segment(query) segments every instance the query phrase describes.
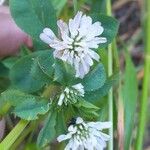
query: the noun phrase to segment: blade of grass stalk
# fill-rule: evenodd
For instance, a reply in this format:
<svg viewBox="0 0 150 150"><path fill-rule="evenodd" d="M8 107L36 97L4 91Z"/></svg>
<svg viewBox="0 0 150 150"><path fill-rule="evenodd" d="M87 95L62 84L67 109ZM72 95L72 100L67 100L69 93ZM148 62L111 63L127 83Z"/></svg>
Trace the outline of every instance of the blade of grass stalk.
<svg viewBox="0 0 150 150"><path fill-rule="evenodd" d="M141 110L139 116L139 123L137 139L136 144L136 150L141 150L143 147L143 140L145 131L147 115L148 98L148 93L150 82L150 41L149 43L150 39L150 0L145 0L144 3L145 4L144 7L145 12L144 13L144 26L143 30L145 31L145 36L144 34L145 40L144 42L145 46L145 56L144 73L143 86L141 102Z"/></svg>
<svg viewBox="0 0 150 150"><path fill-rule="evenodd" d="M74 16L76 14L78 9L77 0L73 0L74 12Z"/></svg>
<svg viewBox="0 0 150 150"><path fill-rule="evenodd" d="M0 150L9 150L13 144L20 135L27 125L28 125L29 121L21 120L14 128L6 137L0 144Z"/></svg>
<svg viewBox="0 0 150 150"><path fill-rule="evenodd" d="M124 148L125 150L129 150L132 138L133 133L134 121L135 115L136 105L138 94L138 87L136 75L136 71L131 59L130 56L126 50L125 54L126 60L126 64L124 76L124 83L122 87L122 96L124 105L124 109L125 115L124 113L125 119L125 133L124 138L125 136L124 143Z"/></svg>
<svg viewBox="0 0 150 150"><path fill-rule="evenodd" d="M110 129L109 130L109 134L111 138L111 140L109 142L109 150L113 150L113 89L111 88L109 93L108 96L109 113L109 121L112 122L112 125ZM113 46L111 43L108 47L108 76L111 76L113 73L113 55L112 50ZM107 15L111 16L112 15L111 8L111 0L107 0L106 7L106 11Z"/></svg>

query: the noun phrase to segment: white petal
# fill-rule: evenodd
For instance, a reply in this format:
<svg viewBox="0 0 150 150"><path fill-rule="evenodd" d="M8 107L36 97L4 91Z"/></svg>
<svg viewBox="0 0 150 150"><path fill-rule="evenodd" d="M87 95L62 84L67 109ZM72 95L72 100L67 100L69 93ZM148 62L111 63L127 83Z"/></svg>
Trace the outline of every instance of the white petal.
<svg viewBox="0 0 150 150"><path fill-rule="evenodd" d="M57 137L57 141L60 142L64 141L71 138L72 136L72 134L68 133L70 134L64 135L59 135L61 136Z"/></svg>
<svg viewBox="0 0 150 150"><path fill-rule="evenodd" d="M65 95L66 94L62 93L59 98L58 104L60 107L63 103L65 96Z"/></svg>
<svg viewBox="0 0 150 150"><path fill-rule="evenodd" d="M99 43L106 43L107 42L107 38L103 37L99 37Z"/></svg>
<svg viewBox="0 0 150 150"><path fill-rule="evenodd" d="M80 83L77 84L72 86L73 88L80 91L80 89L84 89L84 86Z"/></svg>
<svg viewBox="0 0 150 150"><path fill-rule="evenodd" d="M75 19L70 19L69 22L69 28L72 38L73 38L78 34L78 30L80 23L81 18L82 16L82 12L78 12L74 18Z"/></svg>
<svg viewBox="0 0 150 150"><path fill-rule="evenodd" d="M72 125L70 125L68 129L68 131L72 133L73 134L77 132L77 127L75 125L75 127Z"/></svg>
<svg viewBox="0 0 150 150"><path fill-rule="evenodd" d="M62 35L64 34L68 35L69 33L68 25L64 22L62 20L58 20L57 23L58 26L60 30Z"/></svg>
<svg viewBox="0 0 150 150"><path fill-rule="evenodd" d="M69 59L70 54L69 50L65 50L61 58L63 61L67 61L68 57Z"/></svg>
<svg viewBox="0 0 150 150"><path fill-rule="evenodd" d="M86 123L91 127L98 129L96 130L101 130L109 128L113 125L112 124L111 122L88 122L90 123Z"/></svg>
<svg viewBox="0 0 150 150"><path fill-rule="evenodd" d="M52 41L53 40L46 35L47 34L41 33L40 35L40 39L47 44L50 44Z"/></svg>
<svg viewBox="0 0 150 150"><path fill-rule="evenodd" d="M82 118L80 117L79 116L76 120L76 124L82 124L84 122Z"/></svg>
<svg viewBox="0 0 150 150"><path fill-rule="evenodd" d="M43 33L44 33L49 37L52 39L56 38L56 37L53 31L49 28L45 28L43 31Z"/></svg>
<svg viewBox="0 0 150 150"><path fill-rule="evenodd" d="M63 50L67 48L67 44L66 46L62 41L58 41L56 40L54 41L48 45L51 45L49 46L57 50Z"/></svg>
<svg viewBox="0 0 150 150"><path fill-rule="evenodd" d="M88 34L88 30L89 28L92 24L92 18L88 16L84 15L83 17L82 15L80 27L78 30L79 30L79 36L82 37L86 36Z"/></svg>
<svg viewBox="0 0 150 150"><path fill-rule="evenodd" d="M93 61L89 55L87 55L85 56L85 60L91 67L93 65Z"/></svg>
<svg viewBox="0 0 150 150"><path fill-rule="evenodd" d="M73 40L73 39L70 38L69 35L68 25L64 22L62 20L58 20L57 23L58 26L60 30L61 34L61 36L63 40L66 44L72 44Z"/></svg>
<svg viewBox="0 0 150 150"><path fill-rule="evenodd" d="M97 61L99 61L100 57L97 53L92 50L90 50L89 48L88 53L91 57L92 58L96 60Z"/></svg>

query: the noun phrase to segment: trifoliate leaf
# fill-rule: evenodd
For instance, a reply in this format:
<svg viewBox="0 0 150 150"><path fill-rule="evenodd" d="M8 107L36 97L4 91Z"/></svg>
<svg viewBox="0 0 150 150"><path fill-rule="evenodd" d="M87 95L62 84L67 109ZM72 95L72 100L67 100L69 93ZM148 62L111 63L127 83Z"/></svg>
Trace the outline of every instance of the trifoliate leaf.
<svg viewBox="0 0 150 150"><path fill-rule="evenodd" d="M55 70L54 77L54 81L56 81L64 85L67 85L72 83L74 79L75 75L75 71L73 67L69 64L60 60L57 59L55 62L54 66L53 66Z"/></svg>
<svg viewBox="0 0 150 150"><path fill-rule="evenodd" d="M39 114L40 115L43 115L48 112L50 108L50 104L49 104L45 101L36 101L35 99L31 99L27 101L27 100L24 101L20 104L16 106L13 112L15 115L25 120L34 120L38 119Z"/></svg>
<svg viewBox="0 0 150 150"><path fill-rule="evenodd" d="M46 51L41 51L33 53L22 58L17 61L13 66L10 71L10 76L12 83L13 86L26 92L31 93L35 92L39 90L45 85L51 82L52 81L53 69L52 65L54 60L52 56L52 51L48 50L44 50ZM45 57L45 61L43 61L44 59Z"/></svg>
<svg viewBox="0 0 150 150"><path fill-rule="evenodd" d="M42 33L42 32L45 27L49 27L50 28L56 33L57 33L56 16L55 10L54 9L51 3L51 0L11 0L10 2L10 6L11 14L16 23L21 29L27 33L33 38L37 40L39 42L41 41L39 38L40 33ZM44 42L40 42L42 43Z"/></svg>
<svg viewBox="0 0 150 150"><path fill-rule="evenodd" d="M118 75L113 75L113 76L107 79L104 85L100 88L94 91L88 92L85 93L84 98L86 100L93 103L100 100L101 98L108 94L109 91L112 86L116 83L117 83L118 79Z"/></svg>
<svg viewBox="0 0 150 150"><path fill-rule="evenodd" d="M97 89L98 89L104 85L106 79L106 75L104 67L102 64L98 64L81 82L83 84L85 92L86 91L93 91Z"/></svg>
<svg viewBox="0 0 150 150"><path fill-rule="evenodd" d="M0 98L0 104L1 108L0 110L0 114L4 114L8 112L11 107L16 107L20 108L22 105L23 102L24 104L24 105L29 103L29 105L31 101L32 103L30 104L32 104L34 100L34 102L39 101L44 101L46 100L40 97L35 96L28 94L25 93L21 91L13 89L8 89L10 90L4 91L5 92L1 93Z"/></svg>

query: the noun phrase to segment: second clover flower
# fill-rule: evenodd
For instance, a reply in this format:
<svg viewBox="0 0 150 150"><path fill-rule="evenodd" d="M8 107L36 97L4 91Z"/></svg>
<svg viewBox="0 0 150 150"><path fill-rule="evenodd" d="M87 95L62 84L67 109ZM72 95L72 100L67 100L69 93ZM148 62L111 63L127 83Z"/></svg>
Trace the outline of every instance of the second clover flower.
<svg viewBox="0 0 150 150"><path fill-rule="evenodd" d="M64 22L62 20L58 20L57 23L59 29L59 33L60 37L58 39L51 29L47 28L46 27L40 35L41 40L48 44L50 44L48 45L54 49L54 50L53 54L55 58L57 58L70 64L75 68L76 72L76 77L83 78L90 70L90 68L93 64L93 60L99 61L99 55L92 49L97 49L99 46L99 44L106 43L107 39L104 37L100 37L104 30L100 22L98 22L92 23L92 18L83 14L82 12L78 12L74 18L73 19L69 19L69 23L68 25Z"/></svg>

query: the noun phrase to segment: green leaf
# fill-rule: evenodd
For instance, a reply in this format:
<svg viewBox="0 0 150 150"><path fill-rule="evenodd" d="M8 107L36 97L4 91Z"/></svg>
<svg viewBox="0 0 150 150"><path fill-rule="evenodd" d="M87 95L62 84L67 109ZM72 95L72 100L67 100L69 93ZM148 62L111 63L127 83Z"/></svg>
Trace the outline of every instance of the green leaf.
<svg viewBox="0 0 150 150"><path fill-rule="evenodd" d="M88 92L85 93L84 99L90 102L94 103L98 101L103 97L108 94L109 91L112 86L116 83L117 83L118 79L118 75L116 75L114 74L113 76L108 78L105 83L102 87L94 91Z"/></svg>
<svg viewBox="0 0 150 150"><path fill-rule="evenodd" d="M51 0L51 1L53 5L53 6L57 12L57 14L58 16L61 12L63 8L67 2L67 0Z"/></svg>
<svg viewBox="0 0 150 150"><path fill-rule="evenodd" d="M53 68L54 62L54 58L52 53L52 49L51 51L44 52L43 54L38 57L38 59L39 65L42 71L48 76L52 79L53 79L54 69Z"/></svg>
<svg viewBox="0 0 150 150"><path fill-rule="evenodd" d="M91 109L95 110L99 110L99 108L91 103L88 102L82 99L83 100L81 100L77 103L73 104L77 107L80 108L80 107L84 107L86 109L90 109L91 111Z"/></svg>
<svg viewBox="0 0 150 150"><path fill-rule="evenodd" d="M4 114L7 113L12 106L15 107L17 107L17 109L24 106L26 104L32 102L32 104L33 106L33 102L40 101L38 100L43 101L44 101L46 100L40 97L35 96L28 94L25 93L19 90L14 89L10 89L8 90L7 90L2 93L1 92L0 99L0 104L1 108L0 110L0 114ZM42 102L43 104L45 103L43 102ZM46 107L45 105L44 109ZM39 102L38 104L40 104Z"/></svg>
<svg viewBox="0 0 150 150"><path fill-rule="evenodd" d="M101 13L105 14L106 10L106 2L108 1L104 0L92 0L91 8L91 12Z"/></svg>
<svg viewBox="0 0 150 150"><path fill-rule="evenodd" d="M57 123L55 127L56 131L56 135L58 136L62 134L63 133L65 133L66 129L65 119L67 118L64 117L64 113L62 109L61 111L57 113L56 123L57 121Z"/></svg>
<svg viewBox="0 0 150 150"><path fill-rule="evenodd" d="M87 76L86 75L82 82L83 86L84 86L84 90L87 91L93 91L97 89L98 89L103 86L106 80L106 75L104 67L102 64L98 64Z"/></svg>
<svg viewBox="0 0 150 150"><path fill-rule="evenodd" d="M9 87L10 83L9 79L4 77L0 77L0 93L4 91Z"/></svg>
<svg viewBox="0 0 150 150"><path fill-rule="evenodd" d="M74 81L75 75L75 71L73 67L69 64L60 60L57 59L55 62L54 66L53 66L55 70L54 75L54 81L56 81L62 84L67 85L70 83L70 84Z"/></svg>
<svg viewBox="0 0 150 150"><path fill-rule="evenodd" d="M122 91L124 105L125 111L125 143L125 149L129 149L132 135L133 131L133 127L134 123L133 123L135 116L136 105L138 93L138 84L136 76L136 71L129 55L129 54L126 53L126 63L124 79L124 83Z"/></svg>
<svg viewBox="0 0 150 150"><path fill-rule="evenodd" d="M49 111L50 107L50 105L45 101L41 101L41 100L39 101L35 100L35 98L27 100L24 101L20 104L16 106L13 112L15 115L25 120L34 120L38 119L39 114L40 115L43 115Z"/></svg>
<svg viewBox="0 0 150 150"><path fill-rule="evenodd" d="M1 92L0 99L0 104L8 102L6 103L8 103L12 106L16 106L22 102L28 100L35 98L31 95L29 95L25 93L15 89L9 89L7 90L2 93Z"/></svg>
<svg viewBox="0 0 150 150"><path fill-rule="evenodd" d="M77 108L74 108L76 113L77 113L79 117L80 116L84 118L91 119L96 118L100 115L96 112L100 109L99 108L91 103L88 102L82 99L79 101L80 102L73 104L75 105L73 106Z"/></svg>
<svg viewBox="0 0 150 150"><path fill-rule="evenodd" d="M45 85L51 82L52 81L53 69L52 65L54 60L52 55L52 51L48 51L50 50L46 51L40 51L24 57L18 60L13 66L10 71L10 78L12 82L12 86L13 84L15 88L16 87L26 92L32 93L37 91L39 90ZM45 61L41 61L43 60L44 57L45 59Z"/></svg>
<svg viewBox="0 0 150 150"><path fill-rule="evenodd" d="M0 77L4 77L8 76L8 70L0 60Z"/></svg>
<svg viewBox="0 0 150 150"><path fill-rule="evenodd" d="M11 69L13 66L17 61L19 57L10 57L5 59L4 59L2 63L5 64L3 65L9 69Z"/></svg>
<svg viewBox="0 0 150 150"><path fill-rule="evenodd" d="M93 13L91 16L93 20L93 22L99 21L99 23L100 21L103 28L104 28L104 32L102 33L101 37L105 37L107 38L107 42L103 44L100 44L99 48L103 48L107 46L108 46L108 43L109 45L117 34L119 25L117 20L111 17L104 15L102 15L98 13Z"/></svg>
<svg viewBox="0 0 150 150"><path fill-rule="evenodd" d="M56 121L57 113L56 111L54 112L49 112L49 114L45 121L44 127L43 127L38 136L37 143L40 147L44 147L45 146L49 143L53 141L56 135L56 129L55 131Z"/></svg>
<svg viewBox="0 0 150 150"><path fill-rule="evenodd" d="M51 0L11 0L10 2L10 6L11 14L17 25L24 31L30 35L30 36L38 41L40 41L39 36L42 32L45 27L49 27L50 28L56 33L57 33L56 16L55 11L51 3Z"/></svg>

